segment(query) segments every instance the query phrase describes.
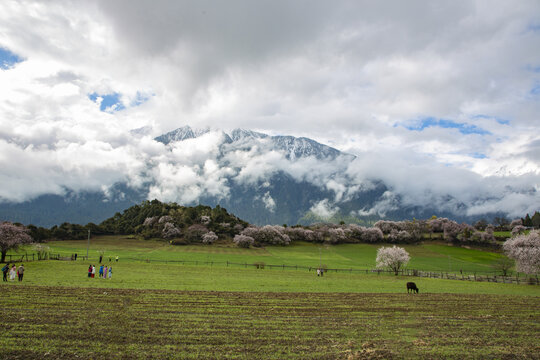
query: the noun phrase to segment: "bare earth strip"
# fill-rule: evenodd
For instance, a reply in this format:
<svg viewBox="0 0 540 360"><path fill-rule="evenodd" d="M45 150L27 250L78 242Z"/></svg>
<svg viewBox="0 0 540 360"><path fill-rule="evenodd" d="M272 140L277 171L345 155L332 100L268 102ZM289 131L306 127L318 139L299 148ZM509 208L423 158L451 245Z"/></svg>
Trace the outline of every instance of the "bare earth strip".
<svg viewBox="0 0 540 360"><path fill-rule="evenodd" d="M0 286L2 293L0 300L0 359L7 359L170 359L298 359L485 358L510 359L519 358L540 359L540 298L528 296L440 294L261 293L257 292L229 292L109 289L26 286L10 287Z"/></svg>

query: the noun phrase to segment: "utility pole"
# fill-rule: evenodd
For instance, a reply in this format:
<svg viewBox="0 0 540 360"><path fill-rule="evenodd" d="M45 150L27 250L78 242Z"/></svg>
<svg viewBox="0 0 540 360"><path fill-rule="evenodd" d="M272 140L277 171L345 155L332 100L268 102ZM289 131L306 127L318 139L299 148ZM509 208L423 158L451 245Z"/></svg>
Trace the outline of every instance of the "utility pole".
<svg viewBox="0 0 540 360"><path fill-rule="evenodd" d="M90 237L90 228L88 231L88 238L87 251L87 255L86 257L88 262L89 251Z"/></svg>

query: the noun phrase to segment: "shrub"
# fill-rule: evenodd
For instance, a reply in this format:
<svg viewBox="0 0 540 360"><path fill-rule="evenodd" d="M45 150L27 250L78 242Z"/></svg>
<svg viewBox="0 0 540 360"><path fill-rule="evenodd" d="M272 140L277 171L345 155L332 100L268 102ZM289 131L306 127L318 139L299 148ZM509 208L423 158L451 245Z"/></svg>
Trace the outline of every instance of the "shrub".
<svg viewBox="0 0 540 360"><path fill-rule="evenodd" d="M200 219L200 223L204 225L208 225L211 221L211 220L210 216L203 215Z"/></svg>
<svg viewBox="0 0 540 360"><path fill-rule="evenodd" d="M210 231L204 226L199 224L196 224L192 225L186 229L185 236L186 239L191 242L198 242L203 240L202 238L204 234L208 233Z"/></svg>
<svg viewBox="0 0 540 360"><path fill-rule="evenodd" d="M168 222L164 225L162 232L162 237L166 239L171 239L176 237L180 237L181 233L180 229L176 228L172 223Z"/></svg>
<svg viewBox="0 0 540 360"><path fill-rule="evenodd" d="M526 228L522 225L517 225L513 227L511 232L511 236L514 237L517 235L522 234L525 232Z"/></svg>
<svg viewBox="0 0 540 360"><path fill-rule="evenodd" d="M205 244L211 244L218 239L218 236L213 232L211 231L203 235L202 236L202 242Z"/></svg>
<svg viewBox="0 0 540 360"><path fill-rule="evenodd" d="M157 222L159 218L156 216L152 217L148 217L144 220L143 225L144 226L152 226Z"/></svg>
<svg viewBox="0 0 540 360"><path fill-rule="evenodd" d="M247 248L251 247L254 243L255 241L252 237L240 234L241 235L236 235L233 240L233 241L238 247Z"/></svg>
<svg viewBox="0 0 540 360"><path fill-rule="evenodd" d="M165 215L167 216L161 216L158 221L159 224L164 224L169 222L173 222L171 221L173 220L171 216Z"/></svg>

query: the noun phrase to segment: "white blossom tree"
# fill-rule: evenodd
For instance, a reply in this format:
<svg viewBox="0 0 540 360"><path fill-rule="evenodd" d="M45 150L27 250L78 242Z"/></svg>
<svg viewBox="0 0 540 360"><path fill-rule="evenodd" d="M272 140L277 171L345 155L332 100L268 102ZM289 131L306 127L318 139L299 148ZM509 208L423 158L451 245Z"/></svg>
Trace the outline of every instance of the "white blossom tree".
<svg viewBox="0 0 540 360"><path fill-rule="evenodd" d="M218 237L214 232L210 231L202 236L202 242L205 244L211 244L218 239Z"/></svg>
<svg viewBox="0 0 540 360"><path fill-rule="evenodd" d="M519 235L508 240L504 243L503 248L507 256L515 260L517 266L517 270L529 274L536 274L540 273L540 231L532 231L526 235Z"/></svg>
<svg viewBox="0 0 540 360"><path fill-rule="evenodd" d="M399 270L403 267L409 262L410 258L409 254L404 248L398 247L394 245L393 247L382 247L377 250L376 264L377 268L388 268L398 275Z"/></svg>
<svg viewBox="0 0 540 360"><path fill-rule="evenodd" d="M181 230L175 227L174 224L170 223L171 222L166 222L163 228L162 233L163 238L168 239L170 239L181 236Z"/></svg>
<svg viewBox="0 0 540 360"><path fill-rule="evenodd" d="M0 249L1 255L0 262L4 262L8 250L16 250L20 245L32 242L32 237L28 234L28 230L23 226L18 226L10 222L2 222L0 225Z"/></svg>
<svg viewBox="0 0 540 360"><path fill-rule="evenodd" d="M233 240L235 244L239 247L248 248L254 244L254 240L252 237L240 234L241 235L236 235Z"/></svg>

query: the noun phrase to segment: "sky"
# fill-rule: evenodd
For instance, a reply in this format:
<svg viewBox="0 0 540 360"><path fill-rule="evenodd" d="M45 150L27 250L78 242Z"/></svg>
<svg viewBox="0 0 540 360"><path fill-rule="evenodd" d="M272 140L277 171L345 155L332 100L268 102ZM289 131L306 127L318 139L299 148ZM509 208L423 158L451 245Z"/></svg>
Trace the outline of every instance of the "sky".
<svg viewBox="0 0 540 360"><path fill-rule="evenodd" d="M540 208L540 1L518 1L311 1L205 1L20 1L2 0L0 10L0 201L22 202L46 193L62 194L67 190L105 190L122 180L137 188L151 175L160 184L167 165L157 166L149 176L148 165L171 159L171 153L152 138L182 126L229 130L241 128L277 135L307 137L357 156L347 173L360 184L369 179L381 179L407 203L426 205L435 202L443 208L448 195L467 205L470 214L501 210L513 218ZM190 180L196 194L219 185L228 171L214 170L214 184L197 187L198 181ZM194 160L181 165L188 175ZM179 191L163 182L163 191ZM378 209L358 209L367 213ZM324 205L333 206L331 198Z"/></svg>

